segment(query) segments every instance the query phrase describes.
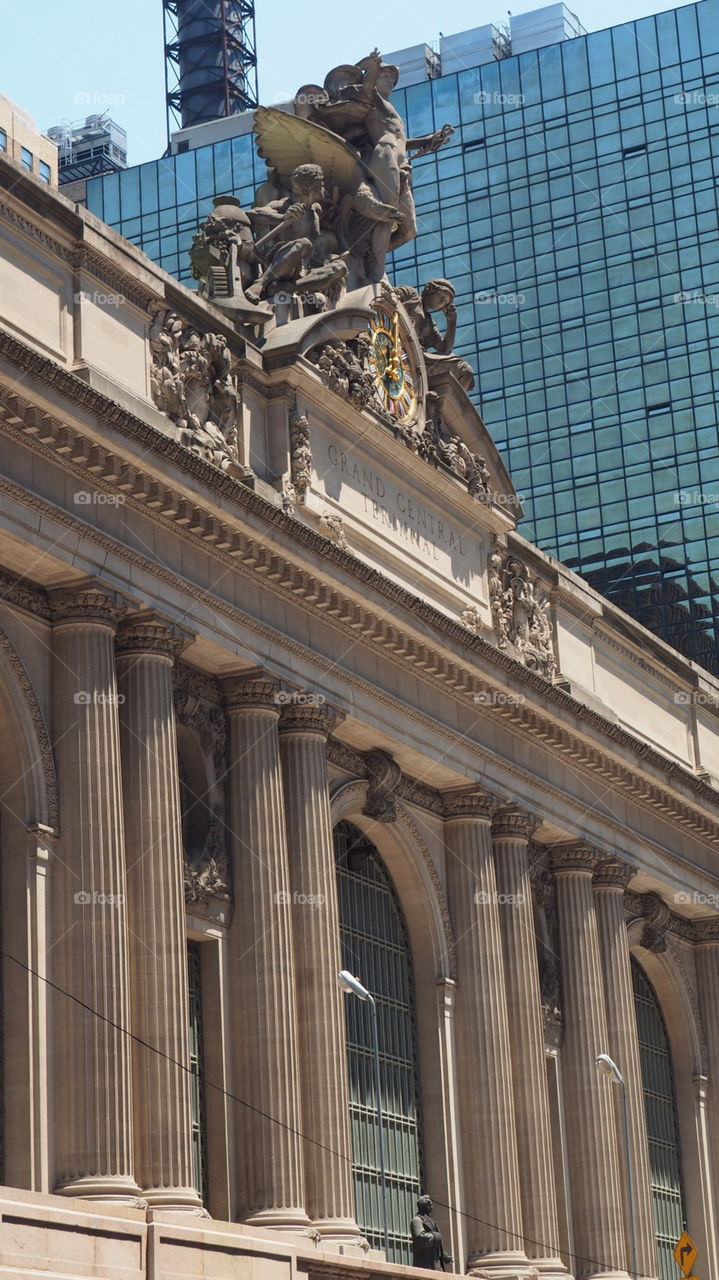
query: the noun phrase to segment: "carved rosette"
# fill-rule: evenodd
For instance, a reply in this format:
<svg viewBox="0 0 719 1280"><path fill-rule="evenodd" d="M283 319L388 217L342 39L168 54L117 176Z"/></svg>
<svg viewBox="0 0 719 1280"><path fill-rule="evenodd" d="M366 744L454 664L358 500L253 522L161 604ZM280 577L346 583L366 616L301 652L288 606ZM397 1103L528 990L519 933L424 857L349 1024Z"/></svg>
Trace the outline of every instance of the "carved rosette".
<svg viewBox="0 0 719 1280"><path fill-rule="evenodd" d="M550 863L555 875L566 873L583 873L592 875L602 860L602 856L597 850L590 846L582 843L566 845L556 845L549 850Z"/></svg>
<svg viewBox="0 0 719 1280"><path fill-rule="evenodd" d="M522 810L513 808L500 808L494 814L492 820L492 837L507 837L527 840L528 841L536 827L536 821L531 815Z"/></svg>
<svg viewBox="0 0 719 1280"><path fill-rule="evenodd" d="M475 819L491 820L497 804L489 794L473 789L460 789L443 793L445 818L449 820L466 818Z"/></svg>
<svg viewBox="0 0 719 1280"><path fill-rule="evenodd" d="M369 786L363 811L364 815L380 822L396 822L396 790L401 777L401 768L390 754L382 749L378 748L364 754L364 762Z"/></svg>
<svg viewBox="0 0 719 1280"><path fill-rule="evenodd" d="M118 592L96 579L85 583L73 584L53 589L48 593L52 619L54 626L76 622L90 622L116 629L120 620L128 611L129 601Z"/></svg>
<svg viewBox="0 0 719 1280"><path fill-rule="evenodd" d="M595 888L605 888L616 889L624 893L635 873L634 868L623 862L612 858L601 862L598 866L594 875L594 882Z"/></svg>

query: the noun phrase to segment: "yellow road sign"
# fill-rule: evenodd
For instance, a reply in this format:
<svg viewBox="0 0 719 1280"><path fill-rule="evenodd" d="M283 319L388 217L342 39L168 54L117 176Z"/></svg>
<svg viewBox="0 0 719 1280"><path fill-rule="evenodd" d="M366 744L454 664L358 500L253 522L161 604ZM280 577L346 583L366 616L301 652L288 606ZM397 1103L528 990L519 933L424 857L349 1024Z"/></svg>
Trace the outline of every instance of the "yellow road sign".
<svg viewBox="0 0 719 1280"><path fill-rule="evenodd" d="M690 1274L698 1255L698 1249L691 1238L685 1230L674 1248L674 1257L682 1272L686 1280L695 1280Z"/></svg>

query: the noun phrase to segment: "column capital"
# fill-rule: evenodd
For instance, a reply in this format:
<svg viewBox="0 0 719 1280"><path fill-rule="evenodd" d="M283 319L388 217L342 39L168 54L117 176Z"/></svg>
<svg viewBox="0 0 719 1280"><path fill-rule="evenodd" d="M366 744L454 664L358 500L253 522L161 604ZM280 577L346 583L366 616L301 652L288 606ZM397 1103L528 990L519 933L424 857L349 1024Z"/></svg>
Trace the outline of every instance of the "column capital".
<svg viewBox="0 0 719 1280"><path fill-rule="evenodd" d="M496 802L492 796L473 787L446 791L442 793L443 798L445 819L472 818L479 819L489 822L496 808Z"/></svg>
<svg viewBox="0 0 719 1280"><path fill-rule="evenodd" d="M64 584L49 590L48 597L54 626L76 622L95 623L116 629L121 618L134 606L131 597L113 588L98 578L90 578Z"/></svg>
<svg viewBox="0 0 719 1280"><path fill-rule="evenodd" d="M195 634L154 610L144 610L139 613L126 618L119 625L116 644L116 652L120 655L137 655L144 654L165 657L173 661L191 644Z"/></svg>
<svg viewBox="0 0 719 1280"><path fill-rule="evenodd" d="M719 943L719 915L714 917L697 920L693 922L693 927L695 938L697 943Z"/></svg>
<svg viewBox="0 0 719 1280"><path fill-rule="evenodd" d="M271 711L279 716L283 704L279 681L261 668L254 668L225 677L221 682L226 708L230 711L258 709Z"/></svg>
<svg viewBox="0 0 719 1280"><path fill-rule="evenodd" d="M549 850L549 859L551 867L555 874L565 872L582 872L592 875L602 860L602 855L593 847L582 842L556 845Z"/></svg>
<svg viewBox="0 0 719 1280"><path fill-rule="evenodd" d="M279 726L280 734L295 733L316 735L327 739L337 724L343 717L331 707L324 704L320 705L311 701L293 701L297 695L286 695L289 701L282 703ZM313 694L306 697L312 698Z"/></svg>
<svg viewBox="0 0 719 1280"><path fill-rule="evenodd" d="M495 811L492 817L492 837L513 837L528 841L536 828L537 824L536 819L530 814L518 806L510 805L501 807Z"/></svg>
<svg viewBox="0 0 719 1280"><path fill-rule="evenodd" d="M635 873L635 868L619 859L611 858L599 862L594 874L594 888L610 888L624 892L628 886Z"/></svg>

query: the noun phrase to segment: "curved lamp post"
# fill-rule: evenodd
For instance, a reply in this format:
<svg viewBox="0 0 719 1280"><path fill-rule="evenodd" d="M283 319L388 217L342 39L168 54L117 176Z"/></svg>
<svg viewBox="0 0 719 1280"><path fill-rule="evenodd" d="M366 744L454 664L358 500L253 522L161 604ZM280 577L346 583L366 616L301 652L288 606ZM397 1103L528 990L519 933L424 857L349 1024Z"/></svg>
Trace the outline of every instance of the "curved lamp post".
<svg viewBox="0 0 719 1280"><path fill-rule="evenodd" d="M338 975L338 981L343 993L354 995L361 1000L370 1004L373 1035L374 1065L378 1138L378 1147L383 1224L383 1239L386 1258L389 1262L387 1193L385 1169L382 1102L379 1053L379 1044L376 1001L359 980L347 971L343 970Z"/></svg>
<svg viewBox="0 0 719 1280"><path fill-rule="evenodd" d="M634 1279L637 1275L637 1269L633 1180L629 1129L627 1092L625 1080L614 1060L607 1053L600 1053L596 1059L596 1064L602 1073L610 1077L613 1083L621 1087L622 1091L625 1158L627 1178L628 1204L630 1220L630 1232L632 1255L632 1270L631 1274Z"/></svg>

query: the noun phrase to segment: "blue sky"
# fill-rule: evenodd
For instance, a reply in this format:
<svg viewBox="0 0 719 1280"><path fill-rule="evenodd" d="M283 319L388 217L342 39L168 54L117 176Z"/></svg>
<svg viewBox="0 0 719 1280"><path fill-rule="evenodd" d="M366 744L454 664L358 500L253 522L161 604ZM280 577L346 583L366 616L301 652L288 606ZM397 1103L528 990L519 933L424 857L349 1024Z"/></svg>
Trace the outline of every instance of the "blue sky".
<svg viewBox="0 0 719 1280"><path fill-rule="evenodd" d="M128 132L129 163L138 163L161 155L165 145L162 0L36 0L20 5L17 0L0 0L0 91L34 116L41 129L107 109ZM438 38L440 27L444 35L506 19L508 2L515 14L541 6L532 0L452 0L386 0L382 5L373 0L256 0L261 101L269 104L287 97L302 83L321 81L330 66L362 57L376 44L383 52ZM569 4L590 31L675 7L660 0L570 0Z"/></svg>

